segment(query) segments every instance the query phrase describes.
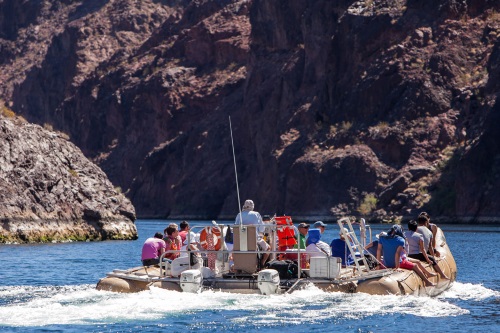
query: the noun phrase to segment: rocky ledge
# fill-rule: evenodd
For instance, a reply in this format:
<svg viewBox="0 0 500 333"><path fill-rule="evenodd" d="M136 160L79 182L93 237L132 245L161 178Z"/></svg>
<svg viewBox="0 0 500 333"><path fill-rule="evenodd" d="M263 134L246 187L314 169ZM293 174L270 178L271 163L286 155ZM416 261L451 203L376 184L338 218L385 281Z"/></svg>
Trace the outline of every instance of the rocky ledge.
<svg viewBox="0 0 500 333"><path fill-rule="evenodd" d="M135 211L130 201L114 187L100 168L88 160L77 147L68 141L64 134L52 132L37 125L29 124L21 118L0 116L0 243L54 242L114 239L137 239L137 230L134 223Z"/></svg>

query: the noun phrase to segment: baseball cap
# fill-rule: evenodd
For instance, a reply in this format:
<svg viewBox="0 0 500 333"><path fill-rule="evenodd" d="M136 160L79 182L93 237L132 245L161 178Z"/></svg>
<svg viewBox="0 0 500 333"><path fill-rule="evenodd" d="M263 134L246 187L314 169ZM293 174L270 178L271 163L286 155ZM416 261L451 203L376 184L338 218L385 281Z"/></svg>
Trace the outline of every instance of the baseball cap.
<svg viewBox="0 0 500 333"><path fill-rule="evenodd" d="M322 221L318 221L314 223L314 228L325 227L326 227L326 223L325 225Z"/></svg>

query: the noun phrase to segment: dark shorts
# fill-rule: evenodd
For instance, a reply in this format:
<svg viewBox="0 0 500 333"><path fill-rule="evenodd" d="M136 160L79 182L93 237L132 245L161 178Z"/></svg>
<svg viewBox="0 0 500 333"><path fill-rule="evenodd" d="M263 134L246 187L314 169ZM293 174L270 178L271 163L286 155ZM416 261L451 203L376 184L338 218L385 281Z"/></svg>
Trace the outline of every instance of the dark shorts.
<svg viewBox="0 0 500 333"><path fill-rule="evenodd" d="M411 258L413 258L422 261L426 262L425 256L421 253L417 253L419 254L413 254L407 255ZM437 263L434 257L430 255L428 255L429 260L431 260L433 266L436 265L437 265Z"/></svg>
<svg viewBox="0 0 500 333"><path fill-rule="evenodd" d="M142 262L144 266L157 265L159 264L159 258L155 258L151 259L148 259L142 260Z"/></svg>

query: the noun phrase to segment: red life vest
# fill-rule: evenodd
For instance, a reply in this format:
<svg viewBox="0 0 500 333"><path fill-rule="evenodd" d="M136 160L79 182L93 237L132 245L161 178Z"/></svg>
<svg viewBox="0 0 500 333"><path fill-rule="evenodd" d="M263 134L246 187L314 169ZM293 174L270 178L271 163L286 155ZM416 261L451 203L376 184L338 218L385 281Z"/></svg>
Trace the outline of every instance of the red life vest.
<svg viewBox="0 0 500 333"><path fill-rule="evenodd" d="M295 234L292 220L290 216L279 216L274 218L277 225L278 245L280 250L284 250L288 248L292 248L296 243L297 245L297 240Z"/></svg>

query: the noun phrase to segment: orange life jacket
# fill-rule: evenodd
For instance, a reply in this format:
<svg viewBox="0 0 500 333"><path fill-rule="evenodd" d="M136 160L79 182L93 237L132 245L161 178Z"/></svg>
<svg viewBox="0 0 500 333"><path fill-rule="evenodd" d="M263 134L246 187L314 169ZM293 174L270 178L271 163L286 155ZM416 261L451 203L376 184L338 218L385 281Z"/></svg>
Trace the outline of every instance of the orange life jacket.
<svg viewBox="0 0 500 333"><path fill-rule="evenodd" d="M293 223L290 216L279 216L274 218L277 225L278 245L280 250L282 250L293 247L297 242L297 241L293 227Z"/></svg>

